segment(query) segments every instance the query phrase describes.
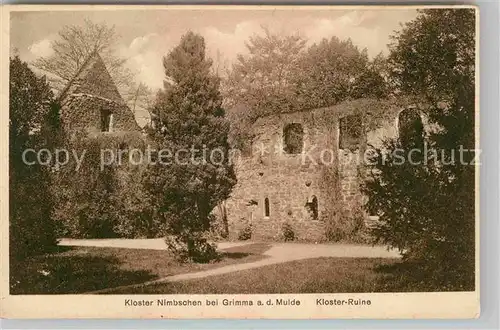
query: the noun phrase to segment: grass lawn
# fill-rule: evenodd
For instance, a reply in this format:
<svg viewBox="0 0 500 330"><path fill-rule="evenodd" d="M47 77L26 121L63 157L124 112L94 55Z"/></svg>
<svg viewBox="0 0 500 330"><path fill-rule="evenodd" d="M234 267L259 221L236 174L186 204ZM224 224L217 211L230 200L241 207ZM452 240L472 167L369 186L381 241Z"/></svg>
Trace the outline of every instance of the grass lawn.
<svg viewBox="0 0 500 330"><path fill-rule="evenodd" d="M32 257L22 261L10 261L10 294L69 294L80 293L125 285L140 283L150 280L172 275L209 269L237 263L252 262L266 257L262 255L271 245L260 243L245 245L224 250L220 261L206 264L184 263L177 262L169 251L159 250L89 247L60 247L53 253Z"/></svg>
<svg viewBox="0 0 500 330"><path fill-rule="evenodd" d="M160 293L210 294L238 294L275 293L311 293L376 292L392 291L387 285L393 274L393 269L399 265L399 259L360 258L330 258L326 257L296 261L273 265L221 275L213 276L200 279L180 282L164 283L137 288L127 289L114 293L143 293L147 294Z"/></svg>

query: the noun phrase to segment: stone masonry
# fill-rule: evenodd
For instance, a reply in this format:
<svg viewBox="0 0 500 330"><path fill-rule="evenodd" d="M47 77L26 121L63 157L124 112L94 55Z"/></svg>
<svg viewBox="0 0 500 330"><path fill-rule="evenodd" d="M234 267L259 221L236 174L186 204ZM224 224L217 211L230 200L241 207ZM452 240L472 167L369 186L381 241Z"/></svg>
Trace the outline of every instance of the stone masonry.
<svg viewBox="0 0 500 330"><path fill-rule="evenodd" d="M98 53L93 53L85 62L75 76L62 91L58 98L61 106L61 119L67 131L75 132L75 130L82 129L91 134L95 134L103 132L120 132L139 131L139 127L135 120L132 112L128 107L118 91L102 59Z"/></svg>
<svg viewBox="0 0 500 330"><path fill-rule="evenodd" d="M402 101L385 101L369 99L362 99L346 102L330 107L296 112L275 114L260 118L252 125L251 155L238 157L234 160L237 182L230 197L225 203L230 239L237 239L239 234L251 228L251 239L283 240L284 224L288 225L294 232L296 239L319 242L327 239L326 232L328 226L345 226L345 222L337 219L355 219L360 215L365 198L359 190L366 172L363 157L367 148L380 147L383 139L398 134L398 114L409 107ZM61 118L66 131L73 132L83 130L90 136L96 137L108 146L115 144L122 146L144 145L142 135L132 113L120 95L100 56L96 53L89 57L77 74L60 94ZM123 174L130 175L125 168ZM367 220L369 215L361 214Z"/></svg>
<svg viewBox="0 0 500 330"><path fill-rule="evenodd" d="M235 165L238 182L226 204L229 233L231 238L237 239L239 233L247 227L252 229L252 239L278 240L282 238L283 233L282 226L286 223L292 227L297 239L317 242L326 240L325 233L326 224L341 216L354 217L353 212L360 211L364 198L359 189L364 175L363 155L368 146L380 147L383 139L397 134L397 114L405 107L394 102L362 99L343 103L332 107L289 113L271 115L257 120L253 126L254 137L251 156L241 158ZM291 154L286 152L285 129L291 124L300 124L303 134L299 153Z"/></svg>

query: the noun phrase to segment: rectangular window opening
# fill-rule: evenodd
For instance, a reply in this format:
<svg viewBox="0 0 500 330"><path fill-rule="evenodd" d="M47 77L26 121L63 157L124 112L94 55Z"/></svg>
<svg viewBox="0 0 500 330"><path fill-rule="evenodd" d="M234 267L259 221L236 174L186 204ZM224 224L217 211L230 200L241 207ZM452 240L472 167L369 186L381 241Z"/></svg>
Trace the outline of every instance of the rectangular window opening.
<svg viewBox="0 0 500 330"><path fill-rule="evenodd" d="M109 132L111 131L112 119L112 113L106 110L101 110L101 132Z"/></svg>
<svg viewBox="0 0 500 330"><path fill-rule="evenodd" d="M362 119L360 115L350 115L340 118L339 123L339 149L344 149L355 150L359 148L361 144L363 136L363 130Z"/></svg>
<svg viewBox="0 0 500 330"><path fill-rule="evenodd" d="M269 217L270 213L270 211L269 198L265 198L264 203L264 215L265 217Z"/></svg>

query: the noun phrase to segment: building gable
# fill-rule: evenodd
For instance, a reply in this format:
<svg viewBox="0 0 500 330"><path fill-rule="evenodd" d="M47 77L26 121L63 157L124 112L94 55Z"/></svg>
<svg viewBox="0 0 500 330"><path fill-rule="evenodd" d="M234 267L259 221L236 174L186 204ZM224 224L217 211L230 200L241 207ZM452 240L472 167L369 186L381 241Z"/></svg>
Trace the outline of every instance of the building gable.
<svg viewBox="0 0 500 330"><path fill-rule="evenodd" d="M106 67L104 62L98 53L92 53L75 76L62 91L59 97L59 101L61 105L61 118L66 128L73 129L81 128L93 133L105 131L138 131L139 127L136 122L132 113L121 96L113 80ZM103 129L103 122L108 122L109 129ZM108 119L110 120L103 120L103 116Z"/></svg>

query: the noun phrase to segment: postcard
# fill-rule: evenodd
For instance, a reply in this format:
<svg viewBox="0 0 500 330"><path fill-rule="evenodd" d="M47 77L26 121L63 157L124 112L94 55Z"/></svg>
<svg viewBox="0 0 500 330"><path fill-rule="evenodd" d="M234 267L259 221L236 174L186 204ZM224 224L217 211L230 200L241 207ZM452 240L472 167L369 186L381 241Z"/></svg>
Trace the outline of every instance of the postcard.
<svg viewBox="0 0 500 330"><path fill-rule="evenodd" d="M1 316L7 318L267 318L271 319L384 318L475 318L479 316L479 109L478 60L479 10L472 6L232 6L11 5L2 7L2 101L3 130L1 186Z"/></svg>

